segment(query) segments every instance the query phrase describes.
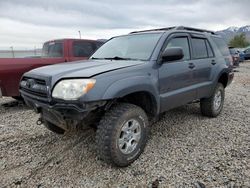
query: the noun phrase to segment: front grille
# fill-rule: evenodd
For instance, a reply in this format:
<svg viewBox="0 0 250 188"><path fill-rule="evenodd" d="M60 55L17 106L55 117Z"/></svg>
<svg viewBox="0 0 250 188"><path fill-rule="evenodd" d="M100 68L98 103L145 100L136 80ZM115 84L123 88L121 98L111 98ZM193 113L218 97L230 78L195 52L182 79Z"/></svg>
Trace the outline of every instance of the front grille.
<svg viewBox="0 0 250 188"><path fill-rule="evenodd" d="M46 85L46 81L41 79L32 78L26 77L25 76L22 80L22 81L26 81L30 79L32 79L38 84L42 85Z"/></svg>
<svg viewBox="0 0 250 188"><path fill-rule="evenodd" d="M47 96L47 94L46 93L36 92L38 91L29 90L25 88L22 88L22 90L30 94L41 97L46 98Z"/></svg>
<svg viewBox="0 0 250 188"><path fill-rule="evenodd" d="M28 94L32 96L39 97L39 98L48 99L48 92L45 80L33 78L25 77L21 80L20 87L21 91L23 91Z"/></svg>

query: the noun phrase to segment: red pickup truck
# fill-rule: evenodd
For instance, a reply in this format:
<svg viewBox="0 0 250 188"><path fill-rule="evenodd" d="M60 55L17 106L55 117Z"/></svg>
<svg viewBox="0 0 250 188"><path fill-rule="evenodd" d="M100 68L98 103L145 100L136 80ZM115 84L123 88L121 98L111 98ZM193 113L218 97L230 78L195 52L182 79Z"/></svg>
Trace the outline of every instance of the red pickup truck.
<svg viewBox="0 0 250 188"><path fill-rule="evenodd" d="M44 43L42 51L42 55L40 57L26 58L0 58L0 97L5 96L9 96L18 99L20 95L19 92L19 82L23 74L28 71L35 68L48 65L79 60L87 59L105 42L96 40L74 39L61 39L59 40L55 40L49 41Z"/></svg>

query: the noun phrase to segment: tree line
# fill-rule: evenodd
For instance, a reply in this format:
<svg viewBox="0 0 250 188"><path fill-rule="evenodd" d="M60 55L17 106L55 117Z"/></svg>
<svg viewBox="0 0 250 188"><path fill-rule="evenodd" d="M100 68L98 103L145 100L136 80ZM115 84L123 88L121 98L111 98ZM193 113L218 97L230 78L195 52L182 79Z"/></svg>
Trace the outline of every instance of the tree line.
<svg viewBox="0 0 250 188"><path fill-rule="evenodd" d="M229 46L231 47L240 48L244 48L250 45L250 43L247 39L245 33L240 33L242 34L236 35L229 41Z"/></svg>

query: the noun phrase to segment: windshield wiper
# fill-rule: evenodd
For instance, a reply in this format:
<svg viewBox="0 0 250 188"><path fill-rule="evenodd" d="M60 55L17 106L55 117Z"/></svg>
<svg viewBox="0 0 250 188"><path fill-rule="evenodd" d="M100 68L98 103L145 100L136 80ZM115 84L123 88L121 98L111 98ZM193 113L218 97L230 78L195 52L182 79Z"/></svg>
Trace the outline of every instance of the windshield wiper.
<svg viewBox="0 0 250 188"><path fill-rule="evenodd" d="M104 58L99 58L93 57L90 59L106 59Z"/></svg>
<svg viewBox="0 0 250 188"><path fill-rule="evenodd" d="M112 57L100 58L93 57L90 59L99 59L112 60L130 60L143 61L142 59L130 58L125 58L117 56Z"/></svg>
<svg viewBox="0 0 250 188"><path fill-rule="evenodd" d="M134 60L141 61L141 59L131 58L125 58L117 56L113 57L111 57L105 58L103 59L112 60Z"/></svg>

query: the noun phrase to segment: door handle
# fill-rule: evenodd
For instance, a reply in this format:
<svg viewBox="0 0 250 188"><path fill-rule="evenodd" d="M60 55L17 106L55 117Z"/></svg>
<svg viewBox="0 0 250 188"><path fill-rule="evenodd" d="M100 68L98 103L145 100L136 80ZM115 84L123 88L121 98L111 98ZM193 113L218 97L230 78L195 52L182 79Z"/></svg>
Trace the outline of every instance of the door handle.
<svg viewBox="0 0 250 188"><path fill-rule="evenodd" d="M216 63L215 59L214 61L213 59L211 62L212 65L215 65Z"/></svg>
<svg viewBox="0 0 250 188"><path fill-rule="evenodd" d="M189 63L189 68L192 69L196 66L192 63Z"/></svg>

